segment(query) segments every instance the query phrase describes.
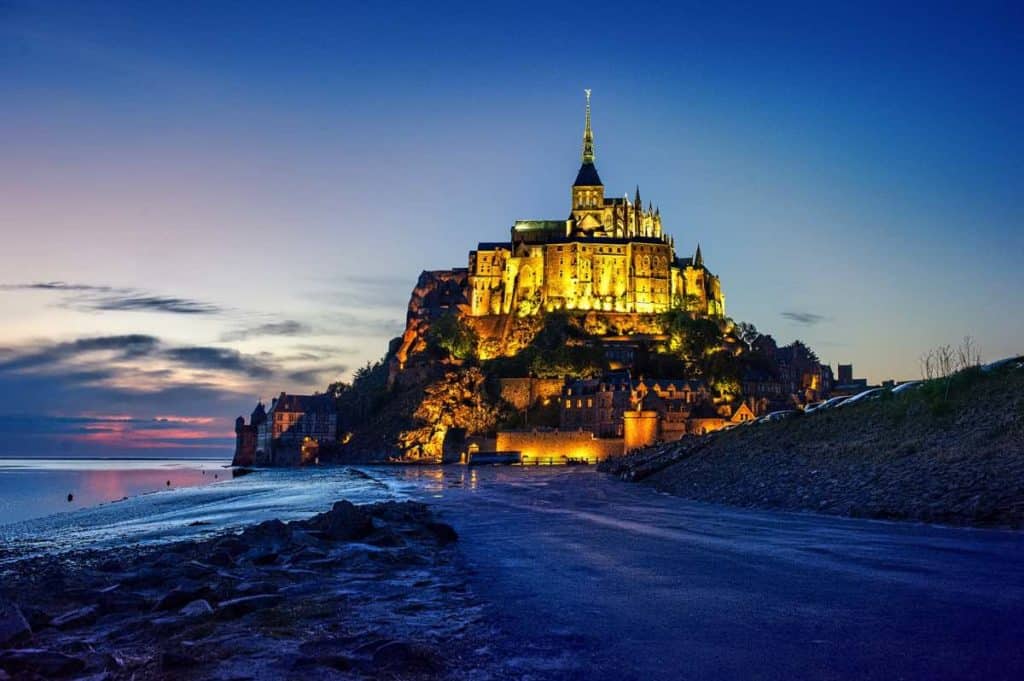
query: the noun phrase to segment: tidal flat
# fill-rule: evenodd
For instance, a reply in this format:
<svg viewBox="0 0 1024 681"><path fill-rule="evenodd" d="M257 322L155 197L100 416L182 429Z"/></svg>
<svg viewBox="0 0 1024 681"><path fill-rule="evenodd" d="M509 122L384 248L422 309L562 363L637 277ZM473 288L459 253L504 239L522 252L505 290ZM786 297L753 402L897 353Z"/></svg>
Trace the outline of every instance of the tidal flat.
<svg viewBox="0 0 1024 681"><path fill-rule="evenodd" d="M1015 531L971 529L728 507L679 499L645 485L630 485L589 468L367 467L261 471L227 483L160 493L1 528L4 596L18 605L28 625L49 618L49 623L3 647L56 652L76 659L99 678L171 678L281 678L666 679L1017 679L1023 675L1024 535ZM335 513L335 500L348 497L370 515L373 529L362 538L323 538L323 514ZM8 653L7 674L27 678L28 653ZM394 520L371 509L402 509L409 500L410 517ZM142 644L118 653L117 635ZM41 653L33 664L64 664ZM166 569L173 578L145 584Z"/></svg>

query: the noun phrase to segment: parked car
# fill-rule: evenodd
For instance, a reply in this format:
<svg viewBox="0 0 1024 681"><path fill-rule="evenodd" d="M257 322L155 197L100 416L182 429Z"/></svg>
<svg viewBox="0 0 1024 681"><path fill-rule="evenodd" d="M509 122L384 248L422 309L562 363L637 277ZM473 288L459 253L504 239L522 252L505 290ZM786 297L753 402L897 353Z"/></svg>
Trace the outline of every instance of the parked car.
<svg viewBox="0 0 1024 681"><path fill-rule="evenodd" d="M815 412L825 404L825 401L821 401L813 403L804 406L803 413L807 414Z"/></svg>
<svg viewBox="0 0 1024 681"><path fill-rule="evenodd" d="M880 398L882 394L886 392L886 388L873 388L857 394L844 401L841 406L847 406L861 402L868 401Z"/></svg>
<svg viewBox="0 0 1024 681"><path fill-rule="evenodd" d="M832 409L840 405L850 397L848 396L837 396L829 399L822 403L815 411L823 411Z"/></svg>
<svg viewBox="0 0 1024 681"><path fill-rule="evenodd" d="M910 390L918 388L923 383L920 381L911 381L902 383L892 389L892 394L897 395Z"/></svg>
<svg viewBox="0 0 1024 681"><path fill-rule="evenodd" d="M1004 358L984 365L980 368L984 373L989 373L1005 367L1013 366L1018 369L1024 362L1024 356L1013 356L1012 357Z"/></svg>

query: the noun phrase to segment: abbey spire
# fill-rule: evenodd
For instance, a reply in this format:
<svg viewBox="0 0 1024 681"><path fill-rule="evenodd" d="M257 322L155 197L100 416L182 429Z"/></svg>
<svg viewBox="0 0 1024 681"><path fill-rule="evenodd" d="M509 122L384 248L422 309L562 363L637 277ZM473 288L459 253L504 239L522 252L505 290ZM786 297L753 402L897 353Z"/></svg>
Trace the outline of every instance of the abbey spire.
<svg viewBox="0 0 1024 681"><path fill-rule="evenodd" d="M594 164L594 145L593 134L591 126L591 106L590 101L591 93L591 89L585 89L586 99L586 104L585 127L583 139L582 164Z"/></svg>
<svg viewBox="0 0 1024 681"><path fill-rule="evenodd" d="M583 136L582 163L573 186L578 187L604 187L594 165L594 141L591 123L591 107L590 103L591 89L585 89L586 101L585 127Z"/></svg>

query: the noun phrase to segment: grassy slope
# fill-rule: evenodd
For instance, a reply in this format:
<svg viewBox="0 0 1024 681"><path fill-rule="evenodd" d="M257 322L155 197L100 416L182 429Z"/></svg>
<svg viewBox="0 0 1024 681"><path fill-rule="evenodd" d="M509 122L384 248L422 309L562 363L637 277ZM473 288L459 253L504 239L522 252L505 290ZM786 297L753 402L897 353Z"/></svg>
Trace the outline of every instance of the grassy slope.
<svg viewBox="0 0 1024 681"><path fill-rule="evenodd" d="M953 523L1020 527L1024 522L1024 370L1014 369L991 376L975 371L956 377L949 385L934 383L904 395L769 424L741 428L711 436L684 459L647 478L655 486L685 497L733 505L812 510L834 514Z"/></svg>

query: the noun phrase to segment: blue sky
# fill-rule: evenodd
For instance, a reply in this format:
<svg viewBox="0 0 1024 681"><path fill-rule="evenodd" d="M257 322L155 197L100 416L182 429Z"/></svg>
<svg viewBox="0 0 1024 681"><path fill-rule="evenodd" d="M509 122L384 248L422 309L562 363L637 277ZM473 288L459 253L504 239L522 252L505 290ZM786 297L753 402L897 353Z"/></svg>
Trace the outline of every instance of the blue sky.
<svg viewBox="0 0 1024 681"><path fill-rule="evenodd" d="M639 189L657 205L680 251L701 243L708 266L722 277L729 312L786 342L801 337L829 363L848 362L872 380L916 377L918 357L929 347L973 334L986 358L1020 352L1024 185L1022 10L1012 3L911 6L817 3L757 5L606 4L364 4L19 2L0 2L0 287L0 427L9 434L0 455L135 450L153 442L179 453L218 451L228 440L231 417L279 390L309 391L383 353L388 338L400 332L410 289L420 270L462 266L476 241L502 239L515 218L564 218L578 162L584 87L592 88L598 167L610 195Z"/></svg>

